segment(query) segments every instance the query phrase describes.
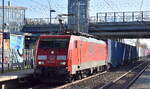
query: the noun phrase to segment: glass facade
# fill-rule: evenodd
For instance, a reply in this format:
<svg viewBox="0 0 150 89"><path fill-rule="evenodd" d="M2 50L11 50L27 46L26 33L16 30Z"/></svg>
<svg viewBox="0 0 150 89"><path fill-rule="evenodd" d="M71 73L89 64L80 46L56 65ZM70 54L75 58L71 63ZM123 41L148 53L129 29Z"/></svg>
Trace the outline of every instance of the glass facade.
<svg viewBox="0 0 150 89"><path fill-rule="evenodd" d="M68 0L68 12L69 14L73 14L75 16L72 16L68 17L68 24L70 29L72 29L77 30L78 24L79 22L80 32L87 32L88 30L88 23L89 11L88 13L89 9L88 11L89 5L89 0Z"/></svg>
<svg viewBox="0 0 150 89"><path fill-rule="evenodd" d="M4 23L6 24L5 27L5 31L4 29L5 32L16 33L20 32L24 24L25 16L25 12L26 8L22 7L17 7L9 6L5 6L4 13ZM1 5L0 8L0 31L2 31L2 23L3 17L2 19L3 15L3 10Z"/></svg>

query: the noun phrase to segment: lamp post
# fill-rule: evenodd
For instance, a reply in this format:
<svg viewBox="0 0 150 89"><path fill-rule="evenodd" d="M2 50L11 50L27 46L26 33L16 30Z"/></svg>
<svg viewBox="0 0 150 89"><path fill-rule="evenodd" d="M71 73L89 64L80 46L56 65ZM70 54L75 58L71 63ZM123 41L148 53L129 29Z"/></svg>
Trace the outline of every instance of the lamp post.
<svg viewBox="0 0 150 89"><path fill-rule="evenodd" d="M55 10L51 9L51 5L49 0L47 0L48 4L49 4L50 14L50 25L51 23L51 16L52 12L57 12Z"/></svg>
<svg viewBox="0 0 150 89"><path fill-rule="evenodd" d="M51 18L52 12L57 12L54 10L50 10L50 25L51 23Z"/></svg>
<svg viewBox="0 0 150 89"><path fill-rule="evenodd" d="M4 24L5 26L4 21L4 0L2 0L2 74L4 71Z"/></svg>

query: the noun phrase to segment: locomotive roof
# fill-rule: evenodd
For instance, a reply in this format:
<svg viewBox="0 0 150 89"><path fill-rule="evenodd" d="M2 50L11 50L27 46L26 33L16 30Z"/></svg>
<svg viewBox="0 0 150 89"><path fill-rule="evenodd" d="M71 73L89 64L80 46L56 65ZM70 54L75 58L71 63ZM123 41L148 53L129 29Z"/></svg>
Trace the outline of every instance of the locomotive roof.
<svg viewBox="0 0 150 89"><path fill-rule="evenodd" d="M70 37L72 35L41 35L40 38L44 38L53 37L61 37L59 38L64 37Z"/></svg>
<svg viewBox="0 0 150 89"><path fill-rule="evenodd" d="M82 39L84 41L92 42L96 43L100 43L105 44L105 41L101 40L98 40L94 38L81 36L73 35L41 35L40 38L47 38L52 37L53 38L57 37L62 38L70 38L72 36L80 37L80 39Z"/></svg>

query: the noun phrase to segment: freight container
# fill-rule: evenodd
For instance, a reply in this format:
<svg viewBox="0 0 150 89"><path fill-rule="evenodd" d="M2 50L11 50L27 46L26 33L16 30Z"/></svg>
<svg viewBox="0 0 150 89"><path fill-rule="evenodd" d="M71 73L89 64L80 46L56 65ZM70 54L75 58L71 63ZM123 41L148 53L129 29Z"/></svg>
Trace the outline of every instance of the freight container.
<svg viewBox="0 0 150 89"><path fill-rule="evenodd" d="M112 67L118 67L116 66L121 65L129 63L137 59L138 57L138 51L136 47L122 43L111 40L108 40L107 44L108 42L108 63L111 64Z"/></svg>
<svg viewBox="0 0 150 89"><path fill-rule="evenodd" d="M115 41L109 40L108 41L108 63L109 63L113 66L111 67L115 67L122 64L124 56L125 49L125 45L124 45L121 43Z"/></svg>
<svg viewBox="0 0 150 89"><path fill-rule="evenodd" d="M138 59L138 51L136 47L132 46L131 45L132 50L131 48L131 59L130 57L131 61L133 61Z"/></svg>
<svg viewBox="0 0 150 89"><path fill-rule="evenodd" d="M129 62L130 56L130 47L132 46L126 45L125 46L124 55L123 59L123 63L121 64L127 64Z"/></svg>

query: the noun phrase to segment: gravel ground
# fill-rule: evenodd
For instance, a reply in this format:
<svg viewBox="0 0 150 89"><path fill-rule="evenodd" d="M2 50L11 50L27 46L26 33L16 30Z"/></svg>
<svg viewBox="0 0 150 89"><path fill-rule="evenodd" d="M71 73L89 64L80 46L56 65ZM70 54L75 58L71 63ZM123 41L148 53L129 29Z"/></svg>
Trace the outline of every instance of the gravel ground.
<svg viewBox="0 0 150 89"><path fill-rule="evenodd" d="M144 69L144 67L150 62L145 63L144 65L142 65L136 69L133 70L133 72L131 72L124 77L119 80L120 81L115 82L115 84L114 84L109 88L106 89L125 89L123 88L127 87L128 84L131 80L132 82L132 80L140 71Z"/></svg>

